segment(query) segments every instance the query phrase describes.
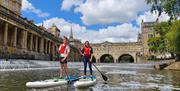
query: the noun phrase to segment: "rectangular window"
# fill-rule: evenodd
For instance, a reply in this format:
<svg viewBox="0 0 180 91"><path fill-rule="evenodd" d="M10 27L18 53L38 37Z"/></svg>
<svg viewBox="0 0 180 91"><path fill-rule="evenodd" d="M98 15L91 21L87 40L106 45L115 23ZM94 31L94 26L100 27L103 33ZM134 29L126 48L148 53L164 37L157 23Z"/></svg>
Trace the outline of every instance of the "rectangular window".
<svg viewBox="0 0 180 91"><path fill-rule="evenodd" d="M18 11L16 6L16 2L13 2L13 6L11 7L13 7L13 11Z"/></svg>
<svg viewBox="0 0 180 91"><path fill-rule="evenodd" d="M148 38L153 38L155 36L152 34L148 34Z"/></svg>
<svg viewBox="0 0 180 91"><path fill-rule="evenodd" d="M3 6L7 7L8 9L8 0L3 0Z"/></svg>
<svg viewBox="0 0 180 91"><path fill-rule="evenodd" d="M18 8L18 13L22 12L21 11L21 6L19 4L18 6L17 10Z"/></svg>

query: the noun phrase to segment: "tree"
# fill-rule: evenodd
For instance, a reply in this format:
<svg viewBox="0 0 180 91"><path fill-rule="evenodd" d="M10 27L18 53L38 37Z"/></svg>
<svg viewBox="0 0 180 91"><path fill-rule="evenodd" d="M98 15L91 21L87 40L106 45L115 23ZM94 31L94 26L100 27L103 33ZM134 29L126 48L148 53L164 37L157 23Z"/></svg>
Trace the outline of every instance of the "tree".
<svg viewBox="0 0 180 91"><path fill-rule="evenodd" d="M166 35L170 30L170 25L166 22L162 22L160 23L156 23L156 25L154 27L155 33L158 34L154 37L149 39L148 42L149 48L151 52L156 53L161 53L162 54L167 53L168 48L167 47L167 40Z"/></svg>
<svg viewBox="0 0 180 91"><path fill-rule="evenodd" d="M170 20L177 19L178 16L180 16L180 0L146 0L147 4L150 4L151 6L151 12L156 11L154 12L158 12L159 17L162 13L162 12L166 12L168 15L169 17L170 15Z"/></svg>
<svg viewBox="0 0 180 91"><path fill-rule="evenodd" d="M161 54L169 52L169 53L177 55L176 56L177 60L180 60L180 46L179 48L180 42L180 20L176 20L172 22L170 26L168 23L169 22L165 22L157 23L154 27L154 29L156 33L157 34L159 35L149 39L148 42L149 49L154 53L161 53Z"/></svg>
<svg viewBox="0 0 180 91"><path fill-rule="evenodd" d="M110 56L106 56L104 60L105 63L108 63L112 60L108 57Z"/></svg>
<svg viewBox="0 0 180 91"><path fill-rule="evenodd" d="M167 52L167 50L165 38L164 39L161 35L161 37L157 37L151 38L148 40L149 50L154 53L161 53L162 54Z"/></svg>
<svg viewBox="0 0 180 91"><path fill-rule="evenodd" d="M168 38L168 43L167 44L169 45L167 45L170 52L172 52L176 54L177 61L178 59L180 62L180 46L179 48L180 42L180 21L179 20L175 20L177 21L172 22L171 31L166 34L167 40Z"/></svg>

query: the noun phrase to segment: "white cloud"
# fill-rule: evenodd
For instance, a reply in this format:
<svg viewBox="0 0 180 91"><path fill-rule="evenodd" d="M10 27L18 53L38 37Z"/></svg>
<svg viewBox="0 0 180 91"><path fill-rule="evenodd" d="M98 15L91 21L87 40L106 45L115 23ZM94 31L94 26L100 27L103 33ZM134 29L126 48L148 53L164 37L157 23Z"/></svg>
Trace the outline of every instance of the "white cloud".
<svg viewBox="0 0 180 91"><path fill-rule="evenodd" d="M84 41L88 40L92 43L98 43L106 41L113 42L123 42L136 41L137 37L137 34L139 29L131 24L126 23L121 25L114 26L110 26L107 28L99 29L98 31L92 30L85 29L87 28L83 26L78 25L80 24L71 23L61 18L59 18L55 17L44 21L44 26L47 28L51 27L53 23L54 24L61 30L61 36L65 36L64 35L69 37L70 33L71 25L73 28L74 37L77 39L81 39L84 43Z"/></svg>
<svg viewBox="0 0 180 91"><path fill-rule="evenodd" d="M22 11L31 12L37 14L37 16L42 18L47 17L51 14L44 12L43 12L40 10L36 8L27 0L22 0Z"/></svg>
<svg viewBox="0 0 180 91"><path fill-rule="evenodd" d="M100 24L118 23L122 23L131 21L137 18L138 17L137 14L138 13L146 10L149 9L149 8L146 3L145 0L86 0L86 2L81 4L77 7L75 8L75 12L78 12L82 14L81 20L87 25Z"/></svg>
<svg viewBox="0 0 180 91"><path fill-rule="evenodd" d="M124 23L125 24L114 26L110 26L107 28L100 29L97 31L88 31L81 36L83 38L86 40L88 40L94 43L98 43L106 41L113 42L133 42L137 41L137 36L139 28L133 26L132 24Z"/></svg>
<svg viewBox="0 0 180 91"><path fill-rule="evenodd" d="M44 22L44 27L48 28L52 26L54 23L61 31L61 36L65 36L69 37L70 33L71 25L72 27L74 30L73 29L74 36L75 38L79 38L80 35L84 33L87 29L85 27L78 25L80 24L71 23L61 18L54 17L54 18L49 19L44 21L43 24ZM36 24L39 25L41 24Z"/></svg>
<svg viewBox="0 0 180 91"><path fill-rule="evenodd" d="M70 10L74 5L75 7L83 3L84 0L63 0L61 7L61 10L65 10L66 11Z"/></svg>
<svg viewBox="0 0 180 91"><path fill-rule="evenodd" d="M156 21L158 17L158 13L154 13L156 12L152 13L149 11L148 11L138 17L136 21L137 21L138 25L140 25L143 19L144 22L152 22ZM160 23L161 22L164 21L168 21L170 18L164 11L160 17L159 18Z"/></svg>

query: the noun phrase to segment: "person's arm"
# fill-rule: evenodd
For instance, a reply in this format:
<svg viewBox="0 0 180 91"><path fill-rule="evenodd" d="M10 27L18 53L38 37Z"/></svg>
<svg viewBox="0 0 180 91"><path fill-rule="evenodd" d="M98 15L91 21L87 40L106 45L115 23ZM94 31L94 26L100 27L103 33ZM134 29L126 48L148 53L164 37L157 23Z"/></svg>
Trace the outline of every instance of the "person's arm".
<svg viewBox="0 0 180 91"><path fill-rule="evenodd" d="M68 57L70 53L70 48L68 44L67 48L68 46L67 50L67 54L65 58L64 56L64 59L61 61L63 61Z"/></svg>
<svg viewBox="0 0 180 91"><path fill-rule="evenodd" d="M83 52L84 54L84 48L80 49L82 48L78 48L79 51L82 56L84 56Z"/></svg>
<svg viewBox="0 0 180 91"><path fill-rule="evenodd" d="M90 62L92 62L93 52L93 48L91 46L90 54L91 52Z"/></svg>

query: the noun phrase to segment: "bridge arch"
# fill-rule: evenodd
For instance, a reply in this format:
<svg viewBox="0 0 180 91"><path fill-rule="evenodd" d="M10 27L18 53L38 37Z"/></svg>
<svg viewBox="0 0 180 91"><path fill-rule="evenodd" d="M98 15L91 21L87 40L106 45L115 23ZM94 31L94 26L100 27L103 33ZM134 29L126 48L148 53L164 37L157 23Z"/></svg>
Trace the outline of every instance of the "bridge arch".
<svg viewBox="0 0 180 91"><path fill-rule="evenodd" d="M114 59L112 55L108 54L105 54L101 56L100 59L100 63L114 63Z"/></svg>
<svg viewBox="0 0 180 91"><path fill-rule="evenodd" d="M121 54L123 55L119 56L118 61L120 63L134 63L135 61L132 55L128 54Z"/></svg>

